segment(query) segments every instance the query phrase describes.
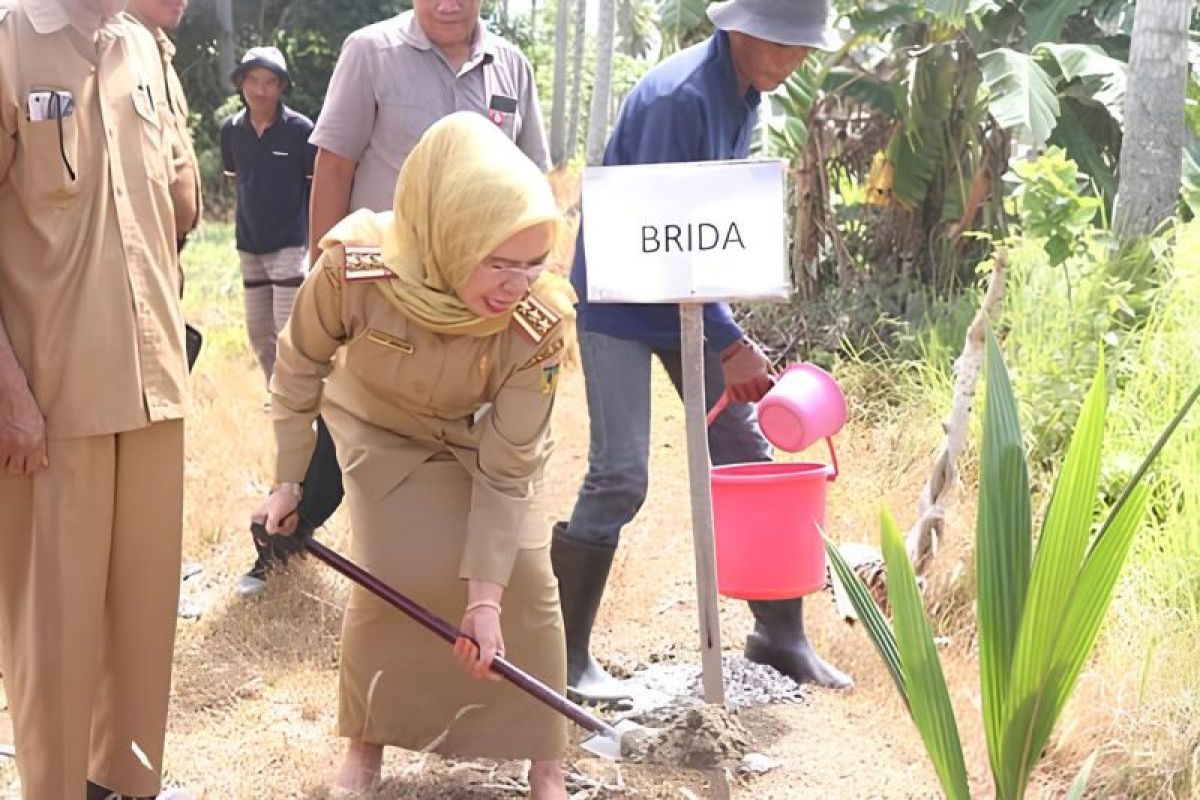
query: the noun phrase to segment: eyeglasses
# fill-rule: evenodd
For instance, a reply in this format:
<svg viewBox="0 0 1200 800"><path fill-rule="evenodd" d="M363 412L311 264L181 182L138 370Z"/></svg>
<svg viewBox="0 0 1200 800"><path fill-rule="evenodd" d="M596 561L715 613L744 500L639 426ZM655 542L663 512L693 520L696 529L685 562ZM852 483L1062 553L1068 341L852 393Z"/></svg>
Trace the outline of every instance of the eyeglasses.
<svg viewBox="0 0 1200 800"><path fill-rule="evenodd" d="M494 264L488 265L488 272L495 277L499 283L508 283L522 280L531 285L545 270L547 266L545 261L523 267L505 267Z"/></svg>

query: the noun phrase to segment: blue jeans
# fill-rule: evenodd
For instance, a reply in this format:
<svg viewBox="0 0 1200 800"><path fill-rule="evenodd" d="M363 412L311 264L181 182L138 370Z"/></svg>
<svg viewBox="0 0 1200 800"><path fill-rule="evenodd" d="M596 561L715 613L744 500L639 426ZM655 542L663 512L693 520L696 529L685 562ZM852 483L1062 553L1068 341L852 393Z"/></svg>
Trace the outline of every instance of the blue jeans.
<svg viewBox="0 0 1200 800"><path fill-rule="evenodd" d="M589 467L566 530L570 539L600 546L616 547L622 528L636 516L646 498L648 480L651 397L651 357L658 357L678 392L682 395L682 367L680 351L656 350L638 341L626 340L594 332L580 331L580 343L590 423ZM753 405L731 403L710 428L708 434L711 461L714 465L769 461L772 457L771 448L759 429ZM711 409L725 389L718 354L705 351L705 405Z"/></svg>

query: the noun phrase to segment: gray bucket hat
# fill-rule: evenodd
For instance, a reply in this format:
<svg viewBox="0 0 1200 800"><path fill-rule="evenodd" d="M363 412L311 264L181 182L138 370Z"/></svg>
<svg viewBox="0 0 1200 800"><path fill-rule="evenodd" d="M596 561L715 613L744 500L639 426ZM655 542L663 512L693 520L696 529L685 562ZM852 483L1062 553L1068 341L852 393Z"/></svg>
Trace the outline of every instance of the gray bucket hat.
<svg viewBox="0 0 1200 800"><path fill-rule="evenodd" d="M240 62L230 75L230 81L237 87L241 79L248 71L257 68L264 68L274 73L289 85L293 82L288 71L285 58L278 48L270 46L252 47L245 54Z"/></svg>
<svg viewBox="0 0 1200 800"><path fill-rule="evenodd" d="M842 38L828 25L829 13L828 0L727 0L710 4L706 13L716 27L723 30L740 32L756 38L782 45L803 46L826 51L836 51L843 45Z"/></svg>

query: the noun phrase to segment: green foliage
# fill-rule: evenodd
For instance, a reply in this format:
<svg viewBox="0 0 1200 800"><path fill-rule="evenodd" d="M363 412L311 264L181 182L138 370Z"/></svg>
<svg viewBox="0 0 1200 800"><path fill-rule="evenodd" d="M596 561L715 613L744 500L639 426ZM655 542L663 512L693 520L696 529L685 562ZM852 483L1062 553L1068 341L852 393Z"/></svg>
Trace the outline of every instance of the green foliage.
<svg viewBox="0 0 1200 800"><path fill-rule="evenodd" d="M942 163L946 144L947 126L955 99L956 67L954 56L947 47L935 47L922 56L910 59L901 102L901 113L906 122L893 137L888 149L888 157L894 169L893 190L896 201L910 207L925 199L932 181Z"/></svg>
<svg viewBox="0 0 1200 800"><path fill-rule="evenodd" d="M780 116L772 120L768 128L768 140L771 154L794 161L798 160L807 142L808 134L806 121L811 114L812 106L818 95L824 72L824 62L819 58L810 56L784 83L770 98Z"/></svg>
<svg viewBox="0 0 1200 800"><path fill-rule="evenodd" d="M708 35L712 28L705 12L710 0L657 0L658 20L658 27L662 37L664 55L677 51L701 40Z"/></svg>
<svg viewBox="0 0 1200 800"><path fill-rule="evenodd" d="M1078 13L1085 4L1087 0L1026 0L1023 6L1027 29L1025 43L1026 48L1030 50L1039 43L1056 40L1059 36L1068 17Z"/></svg>
<svg viewBox="0 0 1200 800"><path fill-rule="evenodd" d="M1033 54L1045 67L1049 74L1068 84L1079 81L1078 85L1072 87L1072 96L1103 106L1116 121L1122 122L1127 82L1127 66L1124 62L1110 56L1096 45L1043 43L1034 48Z"/></svg>
<svg viewBox="0 0 1200 800"><path fill-rule="evenodd" d="M1058 266L1085 247L1084 235L1099 211L1101 203L1097 198L1084 196L1081 192L1081 177L1075 163L1059 148L1052 147L1036 160L1017 163L1013 168L1019 183L1012 193L1025 235L1042 238L1052 266Z"/></svg>
<svg viewBox="0 0 1200 800"><path fill-rule="evenodd" d="M1022 130L1031 144L1039 145L1048 139L1061 112L1054 86L1049 77L1032 56L1006 48L998 48L980 56L984 87L987 91L988 108L1002 128Z"/></svg>
<svg viewBox="0 0 1200 800"><path fill-rule="evenodd" d="M976 563L980 595L978 627L984 726L997 799L1019 800L1093 648L1134 537L1145 513L1149 490L1143 478L1200 396L1198 384L1161 434L1093 536L1107 400L1104 368L1097 370L1043 520L1037 547L1033 547L1030 492L1016 401L998 344L989 330L986 361L986 387ZM895 631L875 623L864 627L891 670L894 654L899 653L902 691L947 797L967 797L968 791L957 726L912 568L898 530L885 513L882 538ZM863 587L848 596L864 620L878 614ZM847 583L858 582L835 549L826 545L836 572ZM1079 795L1090 771L1089 760L1071 794Z"/></svg>
<svg viewBox="0 0 1200 800"><path fill-rule="evenodd" d="M631 58L646 59L660 41L657 25L658 6L651 0L619 0L616 21L617 25L616 34L620 51Z"/></svg>

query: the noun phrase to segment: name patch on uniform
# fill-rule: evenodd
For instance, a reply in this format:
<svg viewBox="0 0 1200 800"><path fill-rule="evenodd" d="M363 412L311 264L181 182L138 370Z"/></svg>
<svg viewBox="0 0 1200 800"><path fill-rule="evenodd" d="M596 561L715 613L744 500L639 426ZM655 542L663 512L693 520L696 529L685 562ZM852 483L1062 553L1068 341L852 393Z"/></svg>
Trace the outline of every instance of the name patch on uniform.
<svg viewBox="0 0 1200 800"><path fill-rule="evenodd" d="M505 114L515 113L517 109L517 99L501 95L492 95L489 102L489 109Z"/></svg>
<svg viewBox="0 0 1200 800"><path fill-rule="evenodd" d="M393 274L384 263L381 250L375 247L360 247L346 246L345 251L344 278L346 282L372 281L390 278Z"/></svg>
<svg viewBox="0 0 1200 800"><path fill-rule="evenodd" d="M370 329L366 337L371 341L406 354L412 354L414 351L414 346L410 343L399 338L393 335L377 329Z"/></svg>

